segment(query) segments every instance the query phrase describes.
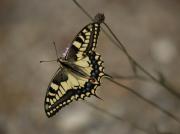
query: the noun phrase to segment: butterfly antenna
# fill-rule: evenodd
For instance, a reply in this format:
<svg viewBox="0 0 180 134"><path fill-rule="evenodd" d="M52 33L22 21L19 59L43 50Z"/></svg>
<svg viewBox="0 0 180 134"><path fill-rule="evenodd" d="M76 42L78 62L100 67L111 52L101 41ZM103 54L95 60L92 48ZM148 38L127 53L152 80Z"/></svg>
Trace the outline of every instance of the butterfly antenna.
<svg viewBox="0 0 180 134"><path fill-rule="evenodd" d="M53 44L55 49L57 59L58 59L58 55L56 45L54 41L53 40Z"/></svg>

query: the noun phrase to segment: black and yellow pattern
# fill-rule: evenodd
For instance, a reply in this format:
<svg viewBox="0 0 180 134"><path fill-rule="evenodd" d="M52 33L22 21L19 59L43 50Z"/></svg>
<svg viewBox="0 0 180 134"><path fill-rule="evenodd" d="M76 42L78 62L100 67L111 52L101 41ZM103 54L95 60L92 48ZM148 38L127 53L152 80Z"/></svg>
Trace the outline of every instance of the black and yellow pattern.
<svg viewBox="0 0 180 134"><path fill-rule="evenodd" d="M66 60L71 61L79 60L83 58L87 53L92 53L90 52L95 50L95 49L100 30L100 24L98 23L92 23L88 25L83 28L77 35L73 41L71 46L68 51L66 57L65 55Z"/></svg>
<svg viewBox="0 0 180 134"><path fill-rule="evenodd" d="M83 28L78 34L73 41L72 44L62 59L60 59L60 63L62 64L62 67L60 67L52 79L48 87L45 99L45 111L48 117L50 117L57 113L60 109L74 100L83 99L92 95L96 95L95 92L97 87L100 86L100 81L103 76L105 76L104 71L103 62L100 55L94 51L96 46L97 41L100 30L100 23L95 22L88 25Z"/></svg>

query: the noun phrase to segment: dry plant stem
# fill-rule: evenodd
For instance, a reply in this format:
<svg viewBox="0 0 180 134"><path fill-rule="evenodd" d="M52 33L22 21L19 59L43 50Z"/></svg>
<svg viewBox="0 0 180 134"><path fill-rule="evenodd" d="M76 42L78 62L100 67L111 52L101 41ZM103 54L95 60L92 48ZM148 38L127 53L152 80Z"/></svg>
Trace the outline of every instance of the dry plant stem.
<svg viewBox="0 0 180 134"><path fill-rule="evenodd" d="M149 104L150 104L154 107L156 108L163 113L169 117L173 119L180 125L180 119L176 117L174 117L176 116L172 114L155 103L147 99L138 93L133 90L133 89L122 84L116 81L111 78L107 78L108 80L117 85L124 88L125 89L129 91L135 95L139 98L143 100Z"/></svg>
<svg viewBox="0 0 180 134"><path fill-rule="evenodd" d="M86 15L87 16L93 21L93 17L91 17L91 16L79 3L75 0L72 1L83 11Z"/></svg>
<svg viewBox="0 0 180 134"><path fill-rule="evenodd" d="M123 52L124 52L128 59L132 64L132 68L134 65L134 68L138 68L149 77L155 82L161 85L162 86L168 91L179 99L180 99L180 94L178 93L173 89L166 85L168 84L164 83L163 83L159 81L160 80L156 78L146 70L145 69L145 68L134 60L132 56L130 56L130 55L124 46L113 32L109 26L105 23L103 23L115 39L118 43L117 45L117 43L115 44L118 48L120 47ZM136 75L136 72L135 73Z"/></svg>
<svg viewBox="0 0 180 134"><path fill-rule="evenodd" d="M138 130L147 134L152 134L150 132L146 132L148 131L144 129L139 127L138 126L134 124L129 121L126 120L121 117L109 112L110 111L108 111L96 106L96 105L90 102L86 101L85 100L86 103L95 109L113 118L119 121L128 123L130 126Z"/></svg>

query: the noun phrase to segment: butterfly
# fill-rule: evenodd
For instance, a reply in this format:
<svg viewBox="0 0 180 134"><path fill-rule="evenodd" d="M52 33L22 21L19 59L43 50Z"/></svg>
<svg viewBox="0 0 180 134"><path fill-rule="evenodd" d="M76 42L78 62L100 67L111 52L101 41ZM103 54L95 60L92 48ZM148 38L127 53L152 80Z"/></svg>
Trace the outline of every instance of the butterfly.
<svg viewBox="0 0 180 134"><path fill-rule="evenodd" d="M62 57L57 60L60 64L60 66L58 70L57 70L48 87L45 98L44 106L46 114L48 117L52 117L54 115L62 108L70 103L74 100L83 99L86 97L90 97L92 95L98 97L95 92L97 87L101 85L101 78L108 75L104 73L104 69L103 62L101 58L101 55L96 52L95 50L98 38L100 31L100 27L101 21L95 21L85 26L76 36L69 47L66 50Z"/></svg>

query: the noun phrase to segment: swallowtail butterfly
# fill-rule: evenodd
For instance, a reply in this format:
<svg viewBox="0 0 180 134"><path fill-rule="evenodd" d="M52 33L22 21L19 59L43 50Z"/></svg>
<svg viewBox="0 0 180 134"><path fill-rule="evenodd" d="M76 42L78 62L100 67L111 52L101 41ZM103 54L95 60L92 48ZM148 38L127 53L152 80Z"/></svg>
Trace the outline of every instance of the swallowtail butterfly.
<svg viewBox="0 0 180 134"><path fill-rule="evenodd" d="M70 103L74 100L83 99L92 95L97 96L95 92L96 88L101 85L101 78L104 76L109 76L104 73L104 71L103 62L101 58L101 55L96 52L95 51L96 45L100 30L100 25L104 20L104 15L102 14L97 14L95 17L94 22L87 25L80 31L72 42L70 46L65 52L63 57L57 59L57 60L60 64L59 68L52 79L49 85L46 93L44 106L47 117L51 117L55 114L63 107Z"/></svg>

